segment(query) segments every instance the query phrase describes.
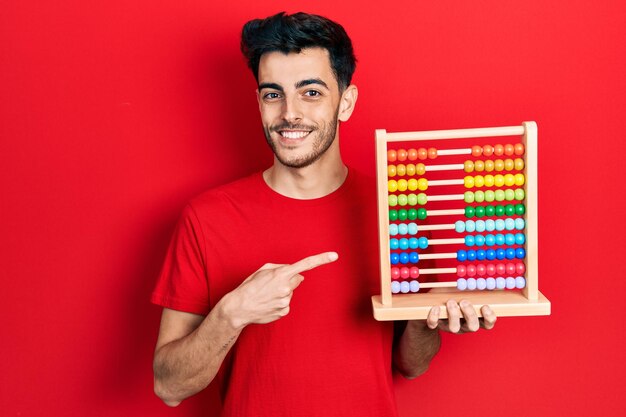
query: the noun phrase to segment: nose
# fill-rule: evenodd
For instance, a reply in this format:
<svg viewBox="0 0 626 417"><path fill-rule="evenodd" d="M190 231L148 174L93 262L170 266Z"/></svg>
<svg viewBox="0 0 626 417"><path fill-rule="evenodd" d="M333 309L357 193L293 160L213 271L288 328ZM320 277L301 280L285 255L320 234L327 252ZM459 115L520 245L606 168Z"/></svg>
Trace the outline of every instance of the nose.
<svg viewBox="0 0 626 417"><path fill-rule="evenodd" d="M283 102L282 112L281 116L283 120L291 123L299 121L302 119L302 113L300 105L298 101L297 97L287 97Z"/></svg>

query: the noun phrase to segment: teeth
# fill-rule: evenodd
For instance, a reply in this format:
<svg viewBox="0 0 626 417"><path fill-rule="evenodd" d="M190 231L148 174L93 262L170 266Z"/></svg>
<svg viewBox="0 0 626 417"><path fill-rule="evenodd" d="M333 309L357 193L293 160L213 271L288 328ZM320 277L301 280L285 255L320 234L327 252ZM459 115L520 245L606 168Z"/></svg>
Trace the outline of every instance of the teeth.
<svg viewBox="0 0 626 417"><path fill-rule="evenodd" d="M280 133L283 137L291 139L297 139L302 138L307 135L308 135L309 132L305 131L281 131Z"/></svg>

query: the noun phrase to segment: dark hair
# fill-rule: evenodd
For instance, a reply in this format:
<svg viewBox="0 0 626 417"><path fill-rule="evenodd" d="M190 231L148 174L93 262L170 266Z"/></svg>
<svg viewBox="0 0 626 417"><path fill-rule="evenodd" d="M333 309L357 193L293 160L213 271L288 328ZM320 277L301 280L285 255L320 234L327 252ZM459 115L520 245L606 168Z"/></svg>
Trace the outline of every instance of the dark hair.
<svg viewBox="0 0 626 417"><path fill-rule="evenodd" d="M290 15L282 12L264 19L255 19L248 22L243 26L241 41L241 50L258 83L258 70L261 57L264 53L278 51L288 54L292 52L299 53L303 48L318 47L325 48L329 53L331 67L339 86L339 90L343 91L349 85L356 66L356 62L351 41L347 34L342 26L324 17L300 12Z"/></svg>

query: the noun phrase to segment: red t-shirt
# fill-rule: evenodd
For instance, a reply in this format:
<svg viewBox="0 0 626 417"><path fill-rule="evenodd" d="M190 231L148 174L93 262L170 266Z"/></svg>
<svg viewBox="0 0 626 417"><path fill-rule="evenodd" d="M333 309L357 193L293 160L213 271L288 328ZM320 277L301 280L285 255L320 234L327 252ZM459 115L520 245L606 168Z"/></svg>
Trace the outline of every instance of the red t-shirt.
<svg viewBox="0 0 626 417"><path fill-rule="evenodd" d="M265 263L292 263L308 256L327 251L337 251L339 260L303 273L305 280L294 292L289 315L269 324L254 324L245 328L223 364L218 381L222 384L223 416L321 416L372 416L381 417L397 415L392 382L391 354L393 327L391 322L379 322L373 319L370 296L379 292L375 184L350 169L347 179L339 189L325 197L308 200L297 200L280 195L268 187L259 173L209 191L193 199L186 207L171 242L162 272L152 296L153 302L164 307L204 315L224 296Z"/></svg>

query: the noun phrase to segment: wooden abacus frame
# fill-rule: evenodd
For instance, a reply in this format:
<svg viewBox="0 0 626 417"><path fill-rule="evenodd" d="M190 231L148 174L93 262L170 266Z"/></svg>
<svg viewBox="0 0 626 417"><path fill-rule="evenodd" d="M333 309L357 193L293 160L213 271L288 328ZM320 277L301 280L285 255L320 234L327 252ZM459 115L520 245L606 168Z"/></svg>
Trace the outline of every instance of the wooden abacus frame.
<svg viewBox="0 0 626 417"><path fill-rule="evenodd" d="M379 239L381 294L372 297L374 316L376 320L394 320L425 319L433 306L442 305L440 318L448 318L445 304L448 299L460 300L465 299L472 302L478 315L482 306L487 305L499 316L523 316L550 315L550 301L538 290L538 256L537 177L537 127L535 122L529 121L517 126L430 131L389 133L385 130L376 130L376 153ZM522 136L521 142L525 147L525 160L524 173L525 177L526 227L526 286L520 291L499 290L493 291L461 291L437 292L398 294L392 294L389 231L389 216L387 158L387 144L391 142L414 141L431 141L495 137L501 136Z"/></svg>

